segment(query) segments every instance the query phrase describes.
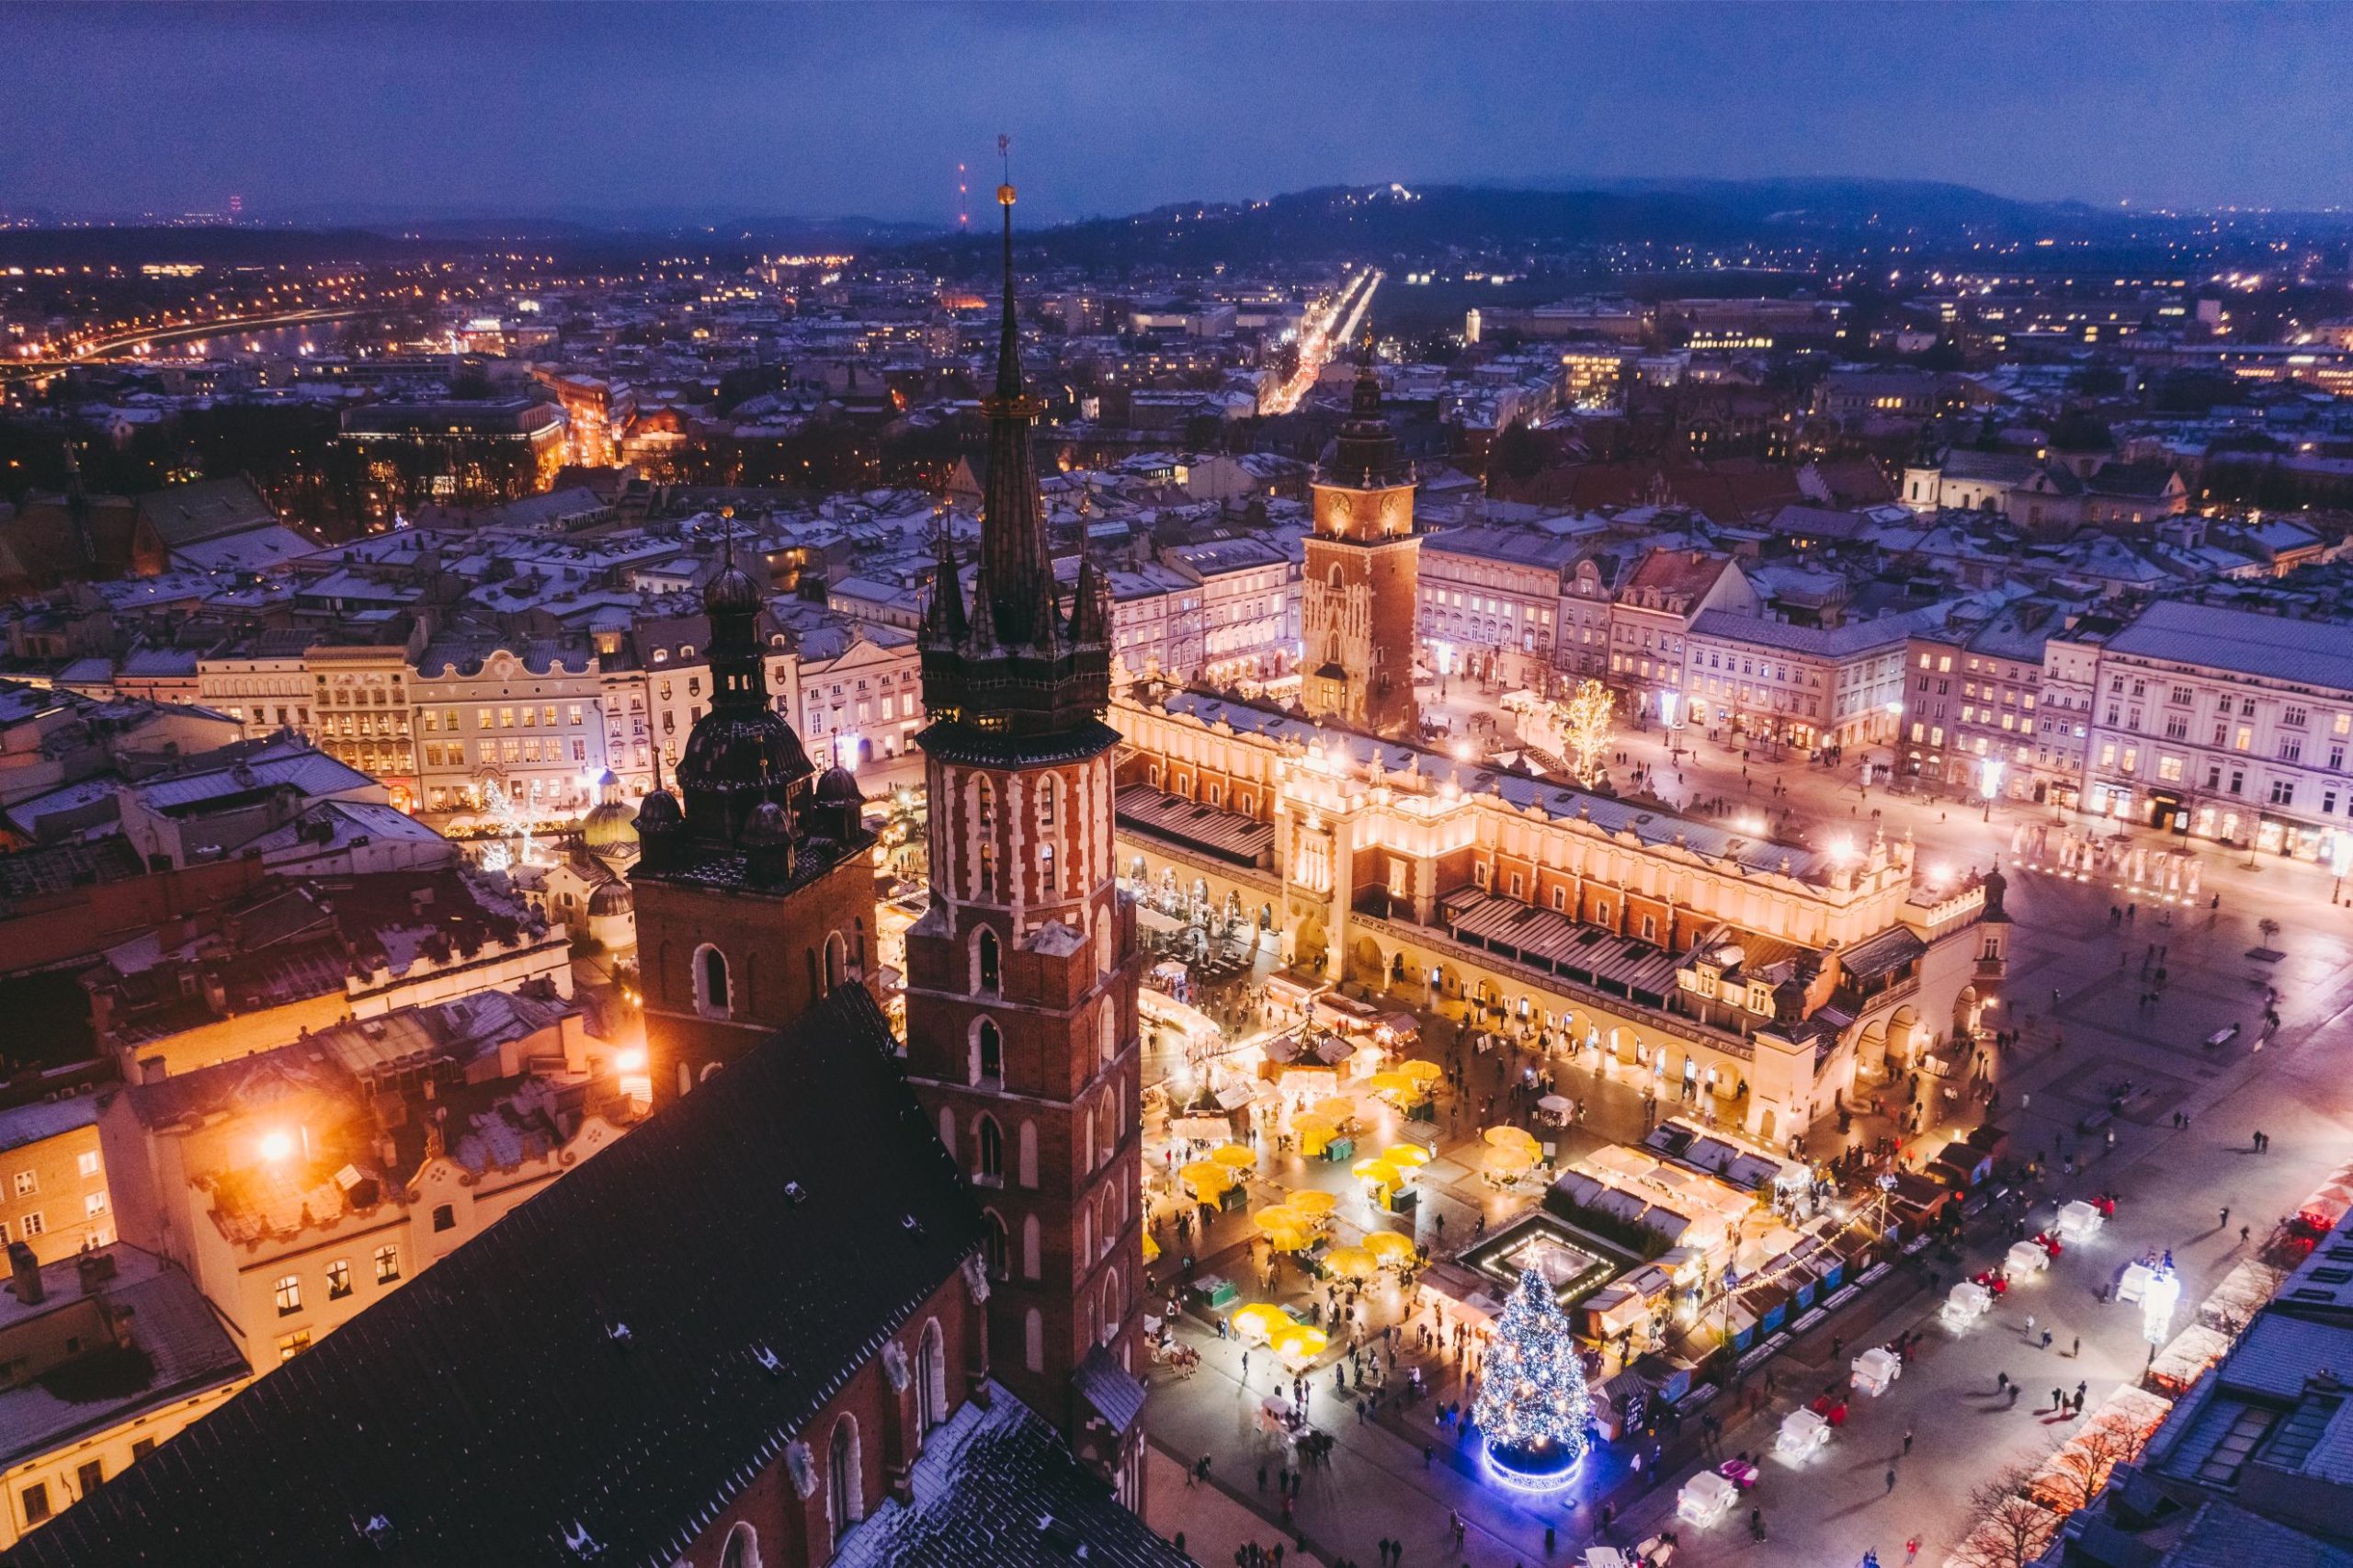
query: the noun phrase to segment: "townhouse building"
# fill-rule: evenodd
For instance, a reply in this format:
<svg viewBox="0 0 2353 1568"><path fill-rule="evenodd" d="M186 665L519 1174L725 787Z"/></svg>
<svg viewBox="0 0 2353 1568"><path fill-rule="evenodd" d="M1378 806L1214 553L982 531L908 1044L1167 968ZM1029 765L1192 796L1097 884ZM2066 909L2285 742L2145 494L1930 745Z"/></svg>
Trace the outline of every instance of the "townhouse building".
<svg viewBox="0 0 2353 1568"><path fill-rule="evenodd" d="M1715 611L1740 618L1754 618L1762 610L1762 599L1730 555L1711 551L1660 548L1650 551L1633 567L1612 600L1608 679L1630 710L1670 724L1677 722L1686 693L1687 646L1695 622L1704 614Z"/></svg>
<svg viewBox="0 0 2353 1568"><path fill-rule="evenodd" d="M2353 868L2353 631L2341 623L2299 620L2184 601L2154 602L2100 645L2088 724L2083 805L2086 810L2269 853Z"/></svg>
<svg viewBox="0 0 2353 1568"><path fill-rule="evenodd" d="M1506 687L1548 688L1554 665L1554 647L1563 597L1583 546L1578 539L1534 529L1474 526L1426 536L1420 551L1418 633L1440 675L1458 674Z"/></svg>
<svg viewBox="0 0 2353 1568"><path fill-rule="evenodd" d="M1202 643L1198 677L1220 684L1271 679L1292 672L1297 661L1297 567L1291 556L1271 541L1247 537L1167 547L1161 551L1161 562L1198 585Z"/></svg>

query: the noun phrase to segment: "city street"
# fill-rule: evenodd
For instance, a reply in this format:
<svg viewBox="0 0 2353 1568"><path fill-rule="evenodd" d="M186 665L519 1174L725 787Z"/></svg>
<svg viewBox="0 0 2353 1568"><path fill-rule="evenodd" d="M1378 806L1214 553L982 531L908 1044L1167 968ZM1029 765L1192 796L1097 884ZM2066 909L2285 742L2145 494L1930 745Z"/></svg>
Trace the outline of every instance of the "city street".
<svg viewBox="0 0 2353 1568"><path fill-rule="evenodd" d="M2063 1199L2113 1190L2120 1202L2109 1224L1959 1335L1936 1322L1954 1266L1910 1263L1768 1362L1779 1392L1745 1419L1727 1398L1710 1406L1726 1426L1704 1460L1769 1449L1781 1414L1845 1375L1854 1352L1914 1329L1925 1337L1885 1398L1861 1401L1824 1454L1797 1472L1775 1458L1740 1511L1704 1532L1681 1527L1681 1561L1783 1565L1904 1561L1907 1539L1920 1537L1923 1562L1940 1562L1968 1525L1970 1490L2016 1463L2041 1458L2070 1428L2051 1414L2052 1390L2086 1385L2087 1410L2139 1374L2150 1353L2138 1310L2100 1301L2124 1263L2146 1250L2171 1248L2185 1285L2177 1325L2342 1158L2353 1109L2329 1042L2353 1007L2353 917L2329 903L2329 878L2315 868L2207 849L2199 908L2143 904L2126 924L2117 889L2026 870L2012 876L2008 908L2018 921L2001 1022L2024 1037L1995 1067L2015 1153L2046 1162L2029 1215L2039 1229ZM1313 1551L1372 1562L1380 1539L1404 1541L1410 1562L1509 1565L1546 1561L1544 1528L1553 1527L1552 1562L1596 1538L1602 1494L1618 1506L1608 1539L1623 1546L1673 1528L1676 1487L1699 1462L1690 1424L1646 1477L1606 1444L1561 1506L1501 1493L1430 1417L1431 1399L1366 1423L1332 1399L1332 1353L1316 1368L1311 1417L1336 1440L1331 1460L1304 1476L1294 1519ZM1180 1332L1203 1356L1195 1377L1156 1384L1147 1418L1155 1443L1185 1461L1211 1455L1212 1485L1267 1518L1270 1542L1282 1512L1256 1471L1278 1449L1256 1429L1256 1405L1277 1387L1263 1350L1243 1382L1241 1349L1189 1319ZM1985 867L2006 851L2019 816L2048 822L2046 809L1996 804L1990 824L1959 803L1869 791L1800 764L1771 770L1751 762L1756 799L1778 778L1801 813L1835 829L1838 817L1915 834L1923 866ZM1494 1195L1476 1179L1479 1118L1450 1115L1453 1096L1441 1097L1439 1156L1427 1171L1415 1233L1438 1251L1437 1215L1457 1246L1481 1213L1496 1221L1538 1194ZM1644 1112L1631 1084L1563 1067L1562 1092L1588 1100L1589 1122L1561 1135L1563 1159L1604 1141L1639 1139ZM1339 1195L1342 1236L1381 1222L1339 1168L1263 1152L1253 1194L1318 1184ZM1737 752L1705 743L1680 759L1688 793L1747 799ZM1226 1272L1250 1290L1239 1214L1223 1219L1198 1267ZM2076 1128L2126 1078L2134 1085L2110 1149ZM1991 1212L1972 1224L1966 1267L1985 1267L2011 1240L2005 1220ZM1818 1125L1810 1145L1817 1153L1893 1131L1884 1120L1859 1116L1847 1140ZM1416 1055L1445 1061L1453 1025L1431 1018ZM1668 761L1655 734L1617 741L1630 760ZM1453 1368L1429 1364L1436 1403L1461 1397ZM1904 1153L1915 1161L1965 1124L1932 1125ZM1368 1299L1376 1330L1403 1305L1392 1287ZM2264 1037L2266 987L2277 987L2280 1028ZM1762 1508L1769 1540L1751 1540L1745 1509ZM2240 1038L2213 1051L2199 1042L2234 1022ZM1469 1527L1461 1551L1450 1547L1449 1509ZM1490 1059L1472 1059L1472 1088L1483 1092ZM1997 1389L2004 1374L2025 1391L2013 1401ZM2268 937L2256 923L2268 914L2282 928Z"/></svg>

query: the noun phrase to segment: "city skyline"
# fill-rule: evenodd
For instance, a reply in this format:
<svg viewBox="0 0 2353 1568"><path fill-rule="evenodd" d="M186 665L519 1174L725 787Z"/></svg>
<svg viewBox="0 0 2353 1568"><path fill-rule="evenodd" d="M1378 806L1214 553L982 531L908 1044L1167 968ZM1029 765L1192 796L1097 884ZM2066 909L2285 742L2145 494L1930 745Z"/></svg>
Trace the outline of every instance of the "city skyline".
<svg viewBox="0 0 2353 1568"><path fill-rule="evenodd" d="M11 6L22 74L0 114L0 203L86 217L223 210L233 194L252 217L612 214L616 219L858 215L949 226L958 215L956 165L983 196L995 178L994 137L1011 132L1039 222L1127 212L1173 201L1245 199L1323 185L1411 181L1573 187L1623 178L1881 177L1950 181L2019 199L2135 206L2328 208L2351 146L2343 85L2324 69L2348 25L2339 14L2186 6L2141 9L2124 30L2105 12L2006 6L1658 6L1070 7L670 6L658 11L392 6L363 7ZM92 116L88 104L134 92L148 109L139 116ZM2214 59L2267 62L2264 73L2209 74Z"/></svg>

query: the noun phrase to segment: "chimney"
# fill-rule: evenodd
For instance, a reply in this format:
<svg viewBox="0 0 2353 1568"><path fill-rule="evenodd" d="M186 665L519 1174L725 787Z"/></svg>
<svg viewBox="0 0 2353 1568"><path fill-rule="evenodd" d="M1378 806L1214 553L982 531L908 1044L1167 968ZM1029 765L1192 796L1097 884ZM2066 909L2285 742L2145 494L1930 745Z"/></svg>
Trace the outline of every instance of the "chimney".
<svg viewBox="0 0 2353 1568"><path fill-rule="evenodd" d="M140 1061L140 1083L152 1085L163 1082L168 1074L167 1058L158 1055L144 1058Z"/></svg>
<svg viewBox="0 0 2353 1568"><path fill-rule="evenodd" d="M40 1263L33 1250L25 1242L17 1241L8 1244L7 1253L11 1272L13 1291L21 1305L38 1304L45 1299Z"/></svg>

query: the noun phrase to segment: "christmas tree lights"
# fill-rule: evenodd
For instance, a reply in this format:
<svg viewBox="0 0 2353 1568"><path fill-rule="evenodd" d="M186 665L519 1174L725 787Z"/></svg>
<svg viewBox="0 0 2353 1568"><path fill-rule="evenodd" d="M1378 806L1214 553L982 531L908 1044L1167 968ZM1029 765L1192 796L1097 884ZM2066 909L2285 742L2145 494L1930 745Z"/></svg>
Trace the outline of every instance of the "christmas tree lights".
<svg viewBox="0 0 2353 1568"><path fill-rule="evenodd" d="M1497 1323L1494 1339L1485 1354L1480 1391L1472 1414L1483 1438L1490 1466L1509 1485L1543 1491L1566 1484L1588 1447L1592 1405L1580 1357L1568 1323L1540 1269L1527 1269Z"/></svg>

